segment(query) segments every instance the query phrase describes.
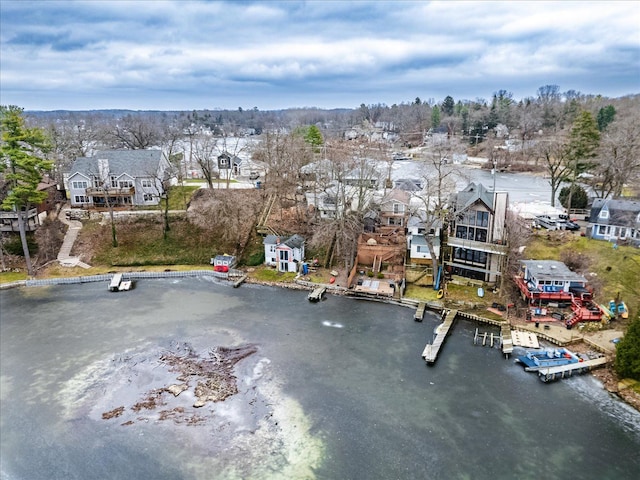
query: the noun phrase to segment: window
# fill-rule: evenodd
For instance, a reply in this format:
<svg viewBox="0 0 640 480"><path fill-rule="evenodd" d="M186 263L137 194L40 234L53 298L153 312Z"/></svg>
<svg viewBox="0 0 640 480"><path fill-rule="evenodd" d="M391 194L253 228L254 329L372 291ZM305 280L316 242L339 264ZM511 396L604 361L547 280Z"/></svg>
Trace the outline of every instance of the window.
<svg viewBox="0 0 640 480"><path fill-rule="evenodd" d="M604 225L599 225L598 228L598 234L601 235L605 235L606 233L606 226Z"/></svg>
<svg viewBox="0 0 640 480"><path fill-rule="evenodd" d="M149 179L143 179L142 182L142 187L145 188L149 188L153 187L152 181Z"/></svg>
<svg viewBox="0 0 640 480"><path fill-rule="evenodd" d="M130 188L134 185L133 184L131 180L123 180L118 183L118 187L121 188Z"/></svg>
<svg viewBox="0 0 640 480"><path fill-rule="evenodd" d="M75 189L83 189L88 187L88 183L85 181L73 181L72 183L72 187Z"/></svg>
<svg viewBox="0 0 640 480"><path fill-rule="evenodd" d="M393 213L396 214L403 214L404 212L404 205L399 203L394 203L393 206Z"/></svg>
<svg viewBox="0 0 640 480"><path fill-rule="evenodd" d="M75 195L74 198L74 202L77 203L88 203L88 197L87 197L83 195Z"/></svg>
<svg viewBox="0 0 640 480"><path fill-rule="evenodd" d="M115 176L111 176L110 179L110 183L112 188L116 188L117 186L117 178Z"/></svg>
<svg viewBox="0 0 640 480"><path fill-rule="evenodd" d="M599 218L604 219L610 218L609 217L609 213L608 209L602 209L599 214Z"/></svg>
<svg viewBox="0 0 640 480"><path fill-rule="evenodd" d="M489 213L487 212L478 211L477 213L476 220L476 225L480 227L485 227L485 229L488 225Z"/></svg>
<svg viewBox="0 0 640 480"><path fill-rule="evenodd" d="M289 252L286 250L280 250L279 253L279 259L282 261L288 261L289 257Z"/></svg>
<svg viewBox="0 0 640 480"><path fill-rule="evenodd" d="M148 194L144 194L144 201L147 202L153 201L153 196L154 195L146 193Z"/></svg>

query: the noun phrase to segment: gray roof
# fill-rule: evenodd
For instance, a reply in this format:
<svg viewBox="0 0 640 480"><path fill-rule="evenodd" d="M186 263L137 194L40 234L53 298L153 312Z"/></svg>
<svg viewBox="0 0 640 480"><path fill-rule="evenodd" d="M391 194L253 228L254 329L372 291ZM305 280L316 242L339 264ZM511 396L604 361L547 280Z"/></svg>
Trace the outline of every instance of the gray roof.
<svg viewBox="0 0 640 480"><path fill-rule="evenodd" d="M273 244L277 245L282 244L289 246L291 248L299 248L303 246L305 242L304 238L299 235L295 234L282 242L280 237L273 235L268 235L263 239L263 244L268 245Z"/></svg>
<svg viewBox="0 0 640 480"><path fill-rule="evenodd" d="M76 159L71 169L71 174L78 172L87 175L98 175L98 159L107 159L109 163L109 171L111 175L120 175L125 173L135 177L151 176L156 174L159 165L162 158L162 154L161 150L107 150L98 152L92 157L80 157Z"/></svg>
<svg viewBox="0 0 640 480"><path fill-rule="evenodd" d="M582 276L570 270L564 263L553 260L522 260L521 263L525 265L530 275L534 275L539 280L565 280L582 282L586 282L586 279Z"/></svg>
<svg viewBox="0 0 640 480"><path fill-rule="evenodd" d="M594 200L590 213L589 222L599 224L621 226L637 226L638 222L638 216L640 213L640 201L636 200L620 199L605 199L599 198ZM609 212L609 216L605 219L599 217L601 211L606 208Z"/></svg>
<svg viewBox="0 0 640 480"><path fill-rule="evenodd" d="M421 234L413 234L411 237L411 242L412 246L415 245L422 246L426 246L428 245L425 239L425 236ZM437 236L431 236L432 241L432 245L435 247L440 245L440 238Z"/></svg>
<svg viewBox="0 0 640 480"><path fill-rule="evenodd" d="M493 202L494 192L486 189L482 183L473 183L473 182L455 195L454 200L457 211L463 210L467 208L478 201L482 201L490 210L493 210Z"/></svg>

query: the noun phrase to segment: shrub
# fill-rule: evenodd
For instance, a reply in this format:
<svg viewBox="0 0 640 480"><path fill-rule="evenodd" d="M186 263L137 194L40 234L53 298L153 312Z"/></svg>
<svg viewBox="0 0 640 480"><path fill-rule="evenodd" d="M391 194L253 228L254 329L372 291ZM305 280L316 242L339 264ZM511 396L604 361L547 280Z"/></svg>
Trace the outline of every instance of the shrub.
<svg viewBox="0 0 640 480"><path fill-rule="evenodd" d="M588 203L588 196L585 190L579 185L574 185L571 187L563 187L560 191L558 197L561 204L564 208L571 209L583 209L587 207ZM571 206L568 206L569 196L570 191L572 191L571 200Z"/></svg>

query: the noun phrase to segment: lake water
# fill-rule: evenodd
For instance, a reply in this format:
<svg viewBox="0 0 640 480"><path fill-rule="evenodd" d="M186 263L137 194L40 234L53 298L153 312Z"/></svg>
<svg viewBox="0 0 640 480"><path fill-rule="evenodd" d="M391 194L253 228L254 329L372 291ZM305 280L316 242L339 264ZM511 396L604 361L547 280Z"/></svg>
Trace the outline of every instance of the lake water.
<svg viewBox="0 0 640 480"><path fill-rule="evenodd" d="M417 479L640 479L640 415L604 391L591 376L580 376L550 384L544 384L493 348L472 346L474 324L458 320L434 367L427 367L420 355L439 319L429 312L422 323L414 322L412 309L334 296L316 304L308 303L305 292L244 285L238 290L205 278L174 280L140 280L130 292L108 293L106 283L15 289L1 292L0 356L1 430L0 462L2 479ZM239 393L220 403L210 403L193 414L202 420L197 424L157 419L157 412L130 410L137 398L167 376L157 362L163 351L184 351L185 345L202 354L217 346L233 346L254 343L258 352L235 365ZM122 417L104 420L101 414L119 406L127 408ZM193 399L186 391L177 398L189 414Z"/></svg>
<svg viewBox="0 0 640 480"><path fill-rule="evenodd" d="M509 203L530 202L537 202L550 204L551 194L551 188L548 179L541 176L524 173L504 173L496 172L495 177L495 190L509 192ZM471 181L481 183L489 190L493 189L494 183L494 176L490 170L482 169L476 166L460 165L446 167L454 169L456 180L456 189L461 190ZM413 161L399 161L392 164L391 178L395 180L405 178L422 178L424 169L427 168L423 162Z"/></svg>

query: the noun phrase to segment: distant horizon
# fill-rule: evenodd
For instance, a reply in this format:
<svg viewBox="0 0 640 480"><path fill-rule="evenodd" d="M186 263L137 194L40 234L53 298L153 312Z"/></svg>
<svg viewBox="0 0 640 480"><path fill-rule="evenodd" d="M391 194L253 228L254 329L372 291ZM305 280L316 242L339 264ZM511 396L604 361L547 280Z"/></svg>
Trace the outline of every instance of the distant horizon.
<svg viewBox="0 0 640 480"><path fill-rule="evenodd" d="M101 110L168 111L257 109L263 111L302 109L356 109L361 105L397 105L410 103L418 97L426 103L440 103L448 94L456 100L489 100L499 90L510 92L515 100L536 97L539 86L558 85L560 91L617 98L640 93L640 2L612 1L573 2L409 1L245 1L165 1L153 3L132 0L71 2L1 0L0 5L0 103L18 105L28 111L92 111Z"/></svg>

